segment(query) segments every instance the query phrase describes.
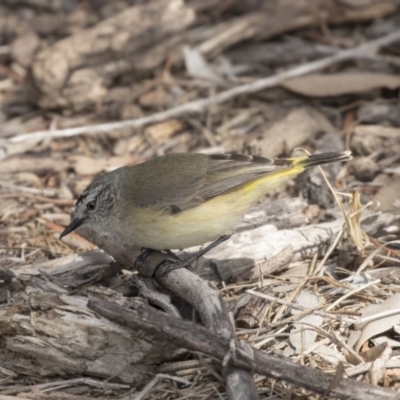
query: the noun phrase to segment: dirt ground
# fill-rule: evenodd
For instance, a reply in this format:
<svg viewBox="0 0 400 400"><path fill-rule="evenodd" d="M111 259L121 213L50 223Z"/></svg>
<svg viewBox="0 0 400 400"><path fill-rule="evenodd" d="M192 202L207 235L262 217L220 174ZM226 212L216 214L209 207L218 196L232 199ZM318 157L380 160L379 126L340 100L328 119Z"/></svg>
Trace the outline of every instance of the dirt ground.
<svg viewBox="0 0 400 400"><path fill-rule="evenodd" d="M399 314L400 268L400 3L395 0L187 0L3 0L0 4L0 399L315 399L319 398L400 399ZM166 154L179 152L236 153L282 158L303 152L352 151L353 160L324 168L328 183L316 167L273 192L247 214L231 239L200 259L191 271L177 272L177 280L155 281L148 272L153 259L141 267L132 262L141 249L99 243L95 238L74 233L60 240L59 235L70 222L70 210L84 188L99 174ZM177 254L183 259L200 249L184 249Z"/></svg>

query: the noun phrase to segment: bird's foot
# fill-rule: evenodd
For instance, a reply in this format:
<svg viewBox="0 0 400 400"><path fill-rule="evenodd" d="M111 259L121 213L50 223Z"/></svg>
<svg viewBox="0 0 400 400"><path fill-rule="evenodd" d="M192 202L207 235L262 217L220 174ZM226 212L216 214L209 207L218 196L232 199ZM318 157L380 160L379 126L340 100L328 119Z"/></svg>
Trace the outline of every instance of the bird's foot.
<svg viewBox="0 0 400 400"><path fill-rule="evenodd" d="M154 277L157 281L161 278L165 277L167 275L172 271L181 268L187 268L185 261L187 260L175 260L168 258L167 258L158 265L153 275Z"/></svg>
<svg viewBox="0 0 400 400"><path fill-rule="evenodd" d="M199 258L223 242L229 239L231 235L224 235L219 238L191 257L185 260L177 259L176 255L169 251L173 255L174 259L169 258L161 262L157 267L153 275L156 280L164 277L174 270L181 268L189 268L193 262L197 261Z"/></svg>

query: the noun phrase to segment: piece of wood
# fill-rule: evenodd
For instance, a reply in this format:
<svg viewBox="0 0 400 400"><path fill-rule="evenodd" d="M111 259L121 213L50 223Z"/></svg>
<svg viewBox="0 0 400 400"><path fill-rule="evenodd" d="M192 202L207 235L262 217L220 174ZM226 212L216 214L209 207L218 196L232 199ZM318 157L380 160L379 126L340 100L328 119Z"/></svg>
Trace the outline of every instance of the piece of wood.
<svg viewBox="0 0 400 400"><path fill-rule="evenodd" d="M228 340L234 340L235 333L226 308L225 304L219 291L215 285L202 279L187 269L183 268L179 268L171 271L167 274L157 278L157 282L170 291L175 295L189 303L199 314L203 326L215 334ZM257 400L258 396L255 384L251 374L247 371L234 367L230 364L225 367L225 379L230 400L240 400L242 395L246 394L246 399L253 400ZM157 269L162 263L171 258L171 256L160 252L154 252L144 257L139 257L135 265L138 270L139 274L145 277L152 277Z"/></svg>
<svg viewBox="0 0 400 400"><path fill-rule="evenodd" d="M123 382L136 386L142 385L155 372L157 364L165 360L176 349L174 345L166 343L161 347L153 337L135 334L104 319L100 319L86 307L87 298L82 296L72 296L43 291L43 287L36 289L31 286L27 291L31 312L27 313L17 304L4 310L0 318L1 334L4 347L0 355L0 362L3 367L8 368L17 373L32 376L50 377L56 375L62 376L66 374L106 378L117 377ZM131 303L130 299L117 297L109 290L106 289L91 293L98 296L102 293L103 298L111 298L123 304ZM10 358L11 354L22 356Z"/></svg>
<svg viewBox="0 0 400 400"><path fill-rule="evenodd" d="M248 299L247 303L242 307L239 310L236 316L235 320L238 327L246 329L252 329L257 327L261 327L260 324L261 321L265 316L267 312L270 307L271 303L265 299L255 296L250 296L246 293L246 300Z"/></svg>
<svg viewBox="0 0 400 400"><path fill-rule="evenodd" d="M258 227L266 225L273 225L279 229L289 229L294 228L308 224L314 216L310 214L309 205L305 200L299 197L289 198L281 198L283 199L269 201L267 200L257 204L248 210L242 220L235 229L235 233L239 233L252 230Z"/></svg>
<svg viewBox="0 0 400 400"><path fill-rule="evenodd" d="M192 351L199 351L222 361L230 351L230 362L238 367L277 379L286 381L314 392L342 399L376 400L378 398L393 399L400 400L400 394L392 390L366 384L353 380L342 378L335 385L331 385L334 376L300 364L296 364L282 357L277 357L245 346L238 343L233 347L228 339L220 337L206 329L191 322L171 317L157 311L142 304L128 310L116 304L106 301L90 300L87 306L100 315L116 323L134 330L142 330L150 334L158 336L159 340L167 341ZM161 330L160 327L169 327Z"/></svg>
<svg viewBox="0 0 400 400"><path fill-rule="evenodd" d="M306 254L312 254L317 250L327 246L337 233L343 224L343 220L335 220L330 222L293 229L279 230L273 225L264 225L249 231L236 234L227 241L205 255L193 267L198 274L205 279L213 279L228 281L234 276L253 276L255 268L260 268L263 274L268 275L274 271L269 265L276 265L276 258L280 259L284 253L286 259L299 259ZM180 253L180 257L185 258L196 253L202 247L195 247ZM292 257L286 255L290 248L292 252Z"/></svg>
<svg viewBox="0 0 400 400"><path fill-rule="evenodd" d="M13 270L14 274L18 276L23 274L32 275L40 275L40 271L44 271L48 274L60 275L64 273L72 273L80 270L97 266L100 268L102 265L106 266L113 262L113 258L106 253L100 250L94 250L83 253L71 255L55 259L37 263L14 267Z"/></svg>

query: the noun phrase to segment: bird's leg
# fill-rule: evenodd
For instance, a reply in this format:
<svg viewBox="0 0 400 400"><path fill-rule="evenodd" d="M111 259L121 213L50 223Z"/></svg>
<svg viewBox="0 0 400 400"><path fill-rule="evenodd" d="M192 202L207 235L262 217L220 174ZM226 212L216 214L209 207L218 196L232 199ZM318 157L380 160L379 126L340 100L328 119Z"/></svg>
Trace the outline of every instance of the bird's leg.
<svg viewBox="0 0 400 400"><path fill-rule="evenodd" d="M166 254L167 254L173 258L175 258L179 259L179 257L170 250L168 249L166 250L164 250Z"/></svg>
<svg viewBox="0 0 400 400"><path fill-rule="evenodd" d="M139 261L141 263L145 263L145 261L149 255L150 256L153 253L157 251L149 248L146 248L142 247L141 249L141 253L137 257L137 261Z"/></svg>
<svg viewBox="0 0 400 400"><path fill-rule="evenodd" d="M159 253L160 251L161 250L156 250L149 248L147 248L143 247L142 249L141 247L141 252L137 258L138 261L142 263L144 263L148 256L149 256L154 253ZM179 261L179 257L174 254L171 250L164 250L162 251L169 255L172 259L178 259Z"/></svg>
<svg viewBox="0 0 400 400"><path fill-rule="evenodd" d="M173 261L168 259L160 263L157 267L154 273L156 280L163 277L173 270L180 268L188 268L192 263L196 261L202 256L225 241L229 239L231 235L223 235L215 241L201 250L197 253L185 260L179 260Z"/></svg>

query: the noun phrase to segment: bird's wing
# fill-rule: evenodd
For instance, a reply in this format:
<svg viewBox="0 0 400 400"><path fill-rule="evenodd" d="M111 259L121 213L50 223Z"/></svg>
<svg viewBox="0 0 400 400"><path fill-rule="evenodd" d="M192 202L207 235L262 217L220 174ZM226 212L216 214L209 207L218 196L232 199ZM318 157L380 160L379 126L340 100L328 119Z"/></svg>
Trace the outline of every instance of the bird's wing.
<svg viewBox="0 0 400 400"><path fill-rule="evenodd" d="M131 193L131 197L138 206L143 207L157 206L168 208L174 213L187 209L221 194L228 192L272 171L290 165L292 160L279 161L261 157L232 154L208 155L190 153L186 154L173 154L157 158L148 162L130 168L135 168L136 181Z"/></svg>
<svg viewBox="0 0 400 400"><path fill-rule="evenodd" d="M146 208L152 206L167 207L176 205L179 208L193 199L197 194L204 183L208 167L208 158L206 155L190 153L184 154L173 154L162 156L138 165L127 167L132 169L132 173L126 175L128 178L134 176L133 182L127 182L127 187L130 192L130 197L137 206Z"/></svg>
<svg viewBox="0 0 400 400"><path fill-rule="evenodd" d="M231 191L252 181L259 177L267 174L272 171L275 171L277 167L275 160L267 158L254 156L249 156L237 154L223 154L219 155L213 155L209 157L209 165L204 183L199 191L198 196L204 200L207 200L221 194Z"/></svg>

